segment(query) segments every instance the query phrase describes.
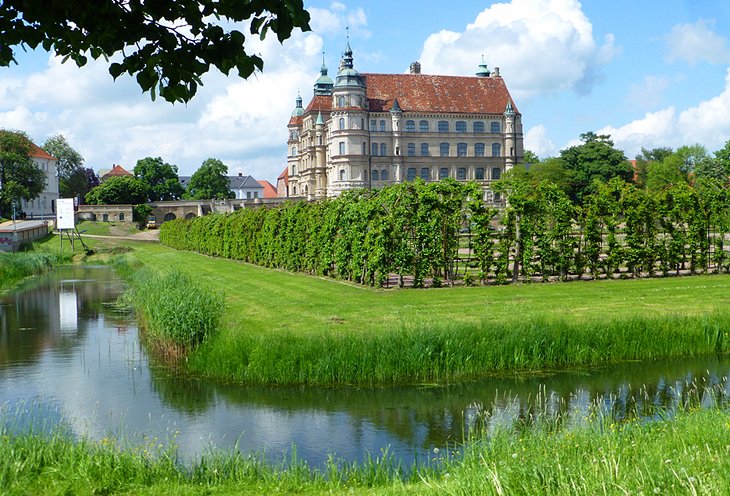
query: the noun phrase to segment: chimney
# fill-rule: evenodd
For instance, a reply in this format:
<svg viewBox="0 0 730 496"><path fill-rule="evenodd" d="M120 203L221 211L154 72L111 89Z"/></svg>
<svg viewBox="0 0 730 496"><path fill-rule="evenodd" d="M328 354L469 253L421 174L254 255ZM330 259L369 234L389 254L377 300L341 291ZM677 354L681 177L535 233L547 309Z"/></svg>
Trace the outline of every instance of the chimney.
<svg viewBox="0 0 730 496"><path fill-rule="evenodd" d="M410 65L410 74L421 74L421 65L420 63L416 61L417 62L412 62Z"/></svg>
<svg viewBox="0 0 730 496"><path fill-rule="evenodd" d="M242 177L242 173L240 171L238 174L238 177Z"/></svg>
<svg viewBox="0 0 730 496"><path fill-rule="evenodd" d="M500 71L499 67L495 67L493 72L492 75L494 77L501 77L500 75Z"/></svg>

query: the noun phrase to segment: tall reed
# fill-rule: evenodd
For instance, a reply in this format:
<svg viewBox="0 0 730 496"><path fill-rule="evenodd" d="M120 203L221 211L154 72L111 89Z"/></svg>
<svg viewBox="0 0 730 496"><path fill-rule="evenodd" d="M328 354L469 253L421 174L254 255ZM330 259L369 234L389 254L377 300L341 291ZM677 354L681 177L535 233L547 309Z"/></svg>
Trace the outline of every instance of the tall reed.
<svg viewBox="0 0 730 496"><path fill-rule="evenodd" d="M184 350L196 346L217 331L224 311L225 301L222 292L203 287L188 276L176 271L160 273L148 268L135 272L130 281L131 289L127 294L128 300L136 310L147 338L159 343L170 343Z"/></svg>
<svg viewBox="0 0 730 496"><path fill-rule="evenodd" d="M437 323L417 327L406 322L400 328L369 333L300 333L283 330L273 333L250 334L243 331L227 334L199 348L189 359L189 365L195 372L222 379L255 384L307 384L311 385L424 383L458 381L501 371L519 371L603 364L620 361L696 355L728 351L727 333L730 328L730 313L720 312L707 316L655 316L642 318L591 320L578 322L556 319L516 321L508 323L484 320L478 325Z"/></svg>
<svg viewBox="0 0 730 496"><path fill-rule="evenodd" d="M69 257L50 253L28 252L20 252L14 253L0 252L0 289L7 288L19 280L29 276L40 274L48 270L53 267L69 261Z"/></svg>

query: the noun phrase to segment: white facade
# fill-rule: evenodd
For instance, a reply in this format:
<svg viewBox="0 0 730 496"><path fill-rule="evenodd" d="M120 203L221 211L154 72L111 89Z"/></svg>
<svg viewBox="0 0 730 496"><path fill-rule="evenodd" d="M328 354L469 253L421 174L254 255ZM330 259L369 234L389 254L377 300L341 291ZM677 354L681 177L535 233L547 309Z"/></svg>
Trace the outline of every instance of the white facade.
<svg viewBox="0 0 730 496"><path fill-rule="evenodd" d="M336 196L343 191L359 188L376 188L417 178L434 182L449 177L461 181L475 180L482 185L487 202L500 205L504 201L491 191L491 184L514 165L522 161L523 147L521 115L515 111L514 104L498 71L491 74L482 63L476 77L433 76L421 74L417 64L411 74L361 74L354 70L351 51L348 44L335 82L328 78L325 66L315 86L313 98L305 109L299 96L289 124L288 156L289 196L315 199Z"/></svg>
<svg viewBox="0 0 730 496"><path fill-rule="evenodd" d="M32 158L36 166L44 172L46 180L44 189L38 197L30 201L22 200L21 210L27 218L50 217L55 218L55 213L56 203L59 198L59 185L57 173L57 159L51 156L33 144Z"/></svg>

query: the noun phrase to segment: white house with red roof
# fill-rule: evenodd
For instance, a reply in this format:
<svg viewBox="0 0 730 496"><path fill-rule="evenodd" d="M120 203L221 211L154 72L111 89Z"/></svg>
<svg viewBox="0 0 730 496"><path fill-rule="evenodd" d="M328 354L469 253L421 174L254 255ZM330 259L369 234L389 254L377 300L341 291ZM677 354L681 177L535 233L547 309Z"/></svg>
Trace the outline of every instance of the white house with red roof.
<svg viewBox="0 0 730 496"><path fill-rule="evenodd" d="M59 197L59 186L57 174L57 159L46 152L35 144L31 144L31 151L30 155L35 165L41 169L45 174L46 180L44 189L38 197L32 200L28 201L23 200L21 204L21 210L26 216L26 218L47 217L51 217L55 216L56 203Z"/></svg>
<svg viewBox="0 0 730 496"><path fill-rule="evenodd" d="M482 185L486 202L502 205L503 199L491 190L492 182L524 158L522 119L498 69L492 72L482 62L476 75L470 77L421 74L419 63L413 63L409 74L360 74L354 67L349 40L334 81L327 76L327 69L323 63L320 76L314 86L314 95L305 108L299 95L288 126L288 192L290 196L314 199L336 196L347 190L359 188L376 188L421 177L424 181L437 181L449 177L461 181L474 180Z"/></svg>

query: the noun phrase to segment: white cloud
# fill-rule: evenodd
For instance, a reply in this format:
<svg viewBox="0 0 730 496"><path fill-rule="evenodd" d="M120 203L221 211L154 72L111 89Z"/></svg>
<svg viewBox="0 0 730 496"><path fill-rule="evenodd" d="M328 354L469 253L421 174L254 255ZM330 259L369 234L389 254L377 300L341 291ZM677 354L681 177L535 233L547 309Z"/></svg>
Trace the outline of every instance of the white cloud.
<svg viewBox="0 0 730 496"><path fill-rule="evenodd" d="M529 129L524 136L524 145L525 149L532 151L541 158L544 158L557 155L559 151L553 142L548 137L547 129L542 125L538 125Z"/></svg>
<svg viewBox="0 0 730 496"><path fill-rule="evenodd" d="M629 93L626 99L627 106L632 109L645 110L653 109L662 103L665 91L669 86L670 80L666 77L648 75L644 77L641 83L631 83L629 89Z"/></svg>
<svg viewBox="0 0 730 496"><path fill-rule="evenodd" d="M701 19L693 24L679 24L674 26L665 38L668 51L667 56L667 61L681 61L694 65L703 61L715 64L726 64L730 62L730 49L727 45L727 40L713 31L714 22Z"/></svg>
<svg viewBox="0 0 730 496"><path fill-rule="evenodd" d="M510 90L516 98L527 98L547 93L571 89L580 94L587 94L602 77L602 66L608 62L617 51L612 34L606 36L600 48L594 39L592 24L583 12L578 0L513 0L509 3L497 3L482 11L463 32L441 31L430 36L424 43L420 59L424 72L457 75L473 74L483 54L488 65L500 67L502 75L508 78Z"/></svg>
<svg viewBox="0 0 730 496"><path fill-rule="evenodd" d="M654 148L664 146L676 148L680 146L701 143L711 151L721 148L730 136L730 68L726 71L725 86L721 94L679 112L673 107L650 113L621 127L608 126L597 131L598 134L611 134L617 147L623 149L628 157L632 157L639 153L641 148Z"/></svg>

